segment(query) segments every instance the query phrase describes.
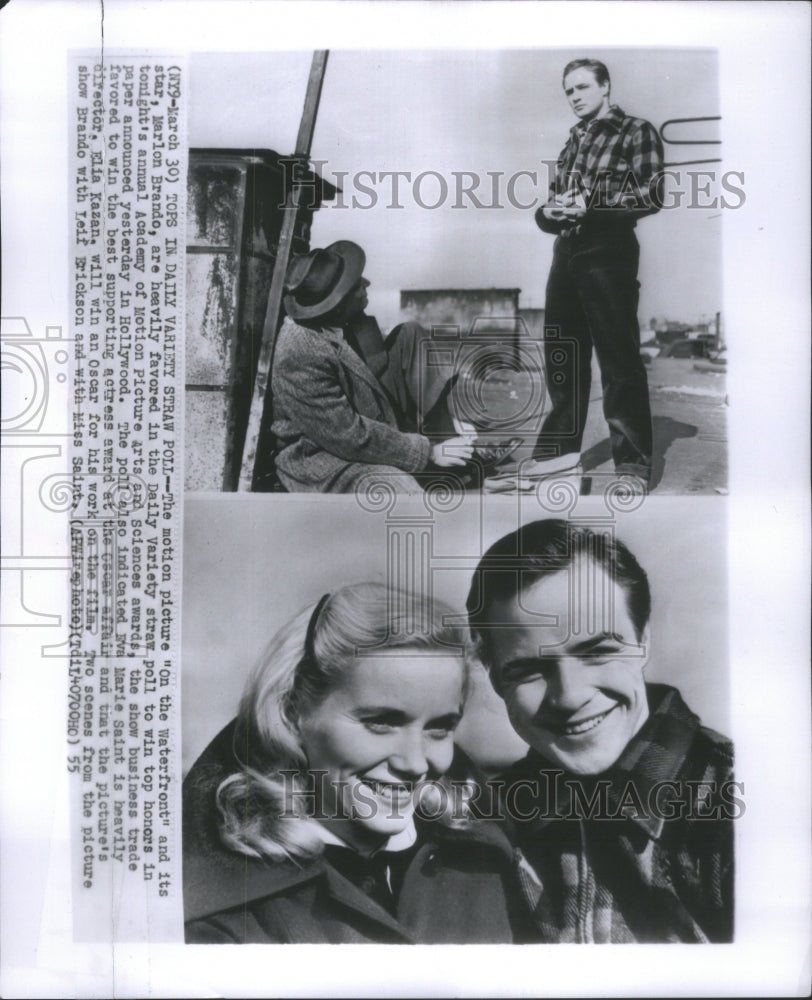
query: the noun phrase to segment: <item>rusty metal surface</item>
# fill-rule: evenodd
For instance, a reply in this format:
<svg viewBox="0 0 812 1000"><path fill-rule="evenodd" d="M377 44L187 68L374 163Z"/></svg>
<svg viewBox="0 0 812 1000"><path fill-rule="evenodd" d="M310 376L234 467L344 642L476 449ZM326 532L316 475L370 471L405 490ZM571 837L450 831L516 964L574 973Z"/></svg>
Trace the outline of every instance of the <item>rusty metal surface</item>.
<svg viewBox="0 0 812 1000"><path fill-rule="evenodd" d="M186 339L186 384L217 385L223 386L230 383L232 376L232 362L235 339L237 300L235 256L229 252L203 255L188 254L186 273L187 326Z"/></svg>
<svg viewBox="0 0 812 1000"><path fill-rule="evenodd" d="M223 458L226 452L228 433L228 399L225 391L186 391L185 398L185 432L187 443L185 456L184 487L186 491L221 491L223 487ZM189 447L189 441L195 442L195 447Z"/></svg>
<svg viewBox="0 0 812 1000"><path fill-rule="evenodd" d="M239 224L242 208L240 193L241 183L246 169L243 165L229 166L196 162L191 158L188 173L187 247L212 246L234 246L239 235Z"/></svg>
<svg viewBox="0 0 812 1000"><path fill-rule="evenodd" d="M271 255L275 255L281 229L282 211L285 197L284 176L282 170L273 170L264 166L252 165L247 175L244 245L247 252Z"/></svg>

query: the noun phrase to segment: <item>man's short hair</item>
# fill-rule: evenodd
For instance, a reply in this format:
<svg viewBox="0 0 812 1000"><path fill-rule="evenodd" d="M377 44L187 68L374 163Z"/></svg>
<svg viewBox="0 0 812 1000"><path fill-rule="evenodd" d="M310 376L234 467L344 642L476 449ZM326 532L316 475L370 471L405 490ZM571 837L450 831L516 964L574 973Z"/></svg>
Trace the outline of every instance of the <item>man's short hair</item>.
<svg viewBox="0 0 812 1000"><path fill-rule="evenodd" d="M581 58L569 62L564 69L562 76L562 86L568 74L579 68L585 68L591 72L599 85L606 83L611 85L610 75L606 66L603 62L593 59Z"/></svg>
<svg viewBox="0 0 812 1000"><path fill-rule="evenodd" d="M625 596L629 615L639 642L649 620L651 607L650 589L647 575L627 546L615 538L611 531L598 532L586 526L559 519L545 519L526 524L494 543L481 559L474 573L466 604L471 632L483 663L487 666L490 658L490 626L499 624L489 620L493 603L508 601L544 578L565 570L580 557L588 558L617 584Z"/></svg>

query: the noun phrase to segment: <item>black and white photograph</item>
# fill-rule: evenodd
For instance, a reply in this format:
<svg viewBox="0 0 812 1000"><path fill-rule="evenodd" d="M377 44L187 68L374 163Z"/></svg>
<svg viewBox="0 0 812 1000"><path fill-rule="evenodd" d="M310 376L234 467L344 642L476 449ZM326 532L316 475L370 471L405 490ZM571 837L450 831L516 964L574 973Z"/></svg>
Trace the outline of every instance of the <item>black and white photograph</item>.
<svg viewBox="0 0 812 1000"><path fill-rule="evenodd" d="M802 3L435 0L12 0L0 4L0 214L2 218L2 521L0 793L0 995L14 997L806 996L810 985L810 577L809 6Z"/></svg>
<svg viewBox="0 0 812 1000"><path fill-rule="evenodd" d="M702 525L696 526L691 499L665 509L623 514L596 500L566 520L537 505L469 506L436 513L401 496L401 507L375 513L347 505L320 516L317 503L283 506L270 526L264 507L221 498L187 502L184 602L184 905L188 943L730 943L734 938L734 821L745 813L744 785L734 777L730 713L723 505L704 502ZM666 566L656 555L665 519L672 535L671 558ZM274 562L289 568L282 594L266 571ZM299 567L308 546L319 556Z"/></svg>
<svg viewBox="0 0 812 1000"><path fill-rule="evenodd" d="M564 472L586 492L622 475L638 489L666 494L727 493L727 341L735 336L722 310L722 218L745 203L744 175L723 162L717 52L707 48L601 49L600 58L585 56L582 49L387 51L192 55L189 66L190 94L187 256L186 489L351 493L377 475L401 492L414 493L439 480L456 490L515 493ZM301 115L295 149L288 135Z"/></svg>

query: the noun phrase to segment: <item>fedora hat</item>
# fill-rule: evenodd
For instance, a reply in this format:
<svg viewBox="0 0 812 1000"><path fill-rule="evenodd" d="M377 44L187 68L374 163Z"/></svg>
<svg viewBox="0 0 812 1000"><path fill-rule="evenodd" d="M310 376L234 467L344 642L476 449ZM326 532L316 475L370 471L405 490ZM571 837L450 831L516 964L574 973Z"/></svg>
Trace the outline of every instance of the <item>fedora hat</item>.
<svg viewBox="0 0 812 1000"><path fill-rule="evenodd" d="M288 315L295 319L308 319L326 314L338 304L361 278L366 261L365 254L361 247L350 241L337 241L324 249L318 248L293 259L288 267L284 288L284 304Z"/></svg>

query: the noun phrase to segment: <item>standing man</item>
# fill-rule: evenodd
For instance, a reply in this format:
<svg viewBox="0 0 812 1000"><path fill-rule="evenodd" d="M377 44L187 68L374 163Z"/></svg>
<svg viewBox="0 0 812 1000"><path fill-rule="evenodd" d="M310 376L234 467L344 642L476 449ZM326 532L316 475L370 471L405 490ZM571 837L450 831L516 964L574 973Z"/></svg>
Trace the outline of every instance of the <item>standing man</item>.
<svg viewBox="0 0 812 1000"><path fill-rule="evenodd" d="M730 942L733 935L733 820L743 814L742 786L732 781L733 749L729 739L703 726L672 685L646 683L644 674L654 643L649 626L651 597L646 573L626 546L608 529L594 530L582 524L552 519L527 524L496 542L480 560L466 601L473 640L515 730L529 745L529 753L499 777L503 811L515 824L517 844L529 866L522 865L526 895L535 915L538 940L546 942Z"/></svg>
<svg viewBox="0 0 812 1000"><path fill-rule="evenodd" d="M540 229L557 236L546 292L545 328L555 328L545 339L545 367L551 404L532 457L521 472L531 478L574 468L579 462L591 386L591 357L594 346L601 371L604 415L609 426L612 455L618 474L635 474L647 487L652 463L652 429L646 372L640 356L640 335L637 315L639 292L638 274L639 246L634 231L637 220L658 210L656 188L663 165L663 149L657 130L645 119L631 117L610 101L610 76L605 64L596 60L581 59L570 62L563 71L563 90L578 121L560 155L548 202L534 216Z"/></svg>

